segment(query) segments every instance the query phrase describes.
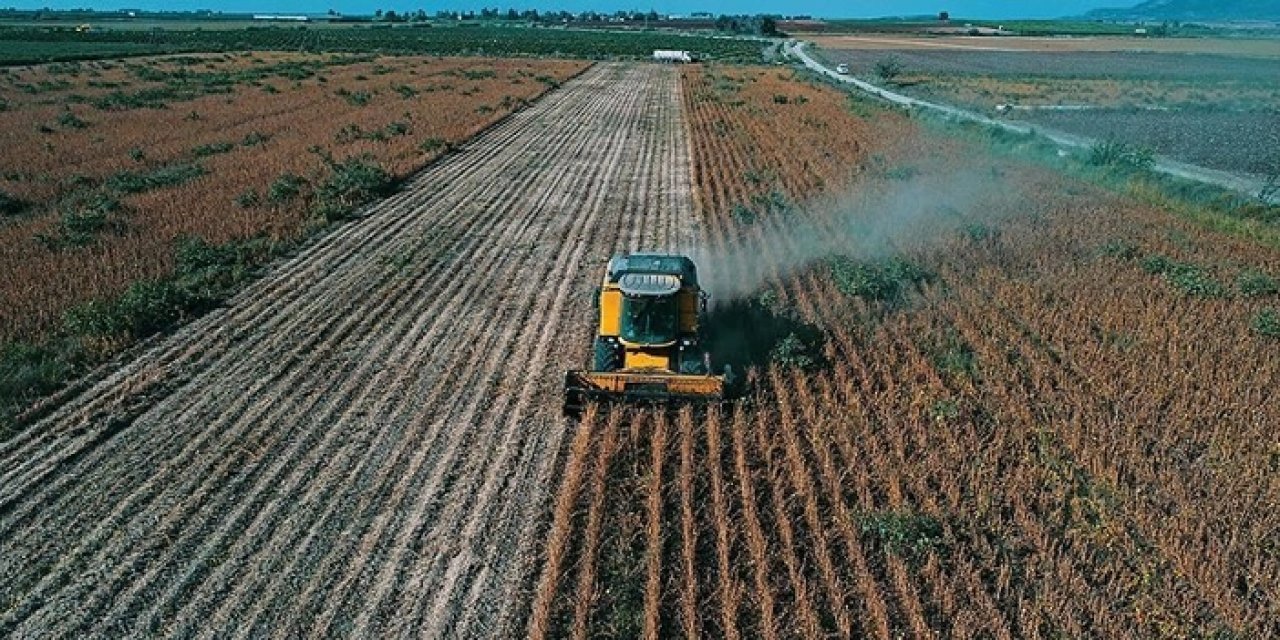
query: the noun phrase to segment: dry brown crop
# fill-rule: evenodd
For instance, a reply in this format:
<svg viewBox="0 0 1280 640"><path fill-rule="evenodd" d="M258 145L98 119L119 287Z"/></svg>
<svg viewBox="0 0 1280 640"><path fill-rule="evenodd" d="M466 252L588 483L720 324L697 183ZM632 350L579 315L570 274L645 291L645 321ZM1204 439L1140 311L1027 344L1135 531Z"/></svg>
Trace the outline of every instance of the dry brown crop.
<svg viewBox="0 0 1280 640"><path fill-rule="evenodd" d="M165 276L173 270L175 239L194 236L216 243L258 236L292 239L308 224L316 189L327 178L326 155L336 162L366 155L398 179L406 176L584 68L584 62L276 54L218 56L184 56L24 68L10 71L0 81L0 130L5 132L5 153L0 158L0 192L25 203L26 212L0 221L0 343L37 339L59 323L67 310L91 300L116 298L133 282ZM91 219L105 210L107 219L100 224ZM84 202L117 204L97 208Z"/></svg>
<svg viewBox="0 0 1280 640"><path fill-rule="evenodd" d="M599 565L594 608L577 607L534 635L570 626L610 636L655 629L660 633L728 637L967 637L1271 635L1280 609L1280 564L1269 550L1275 544L1276 442L1269 429L1280 420L1271 392L1280 380L1274 341L1250 329L1250 318L1276 300L1277 251L1049 172L919 128L897 114L856 117L836 92L778 79L776 70L685 70L695 176L709 244L750 250L718 252L736 262L712 267L764 286L751 294L781 324L816 327L822 337L803 362L775 357L757 362L753 397L731 409L676 417L677 447L661 417L647 412L587 418L578 429L623 429L623 445L600 463L611 465L608 499L571 497L613 537L570 556L579 566ZM867 193L910 194L920 206L951 209L884 236L881 251L854 238L888 210L850 205ZM813 253L812 235L848 240L844 259ZM916 180L953 191L936 198L910 187ZM763 207L759 195L785 193L789 204ZM651 568L656 539L664 557L657 580ZM541 583L568 595L588 585ZM563 517L552 528L577 530L578 518ZM977 190L934 177L951 175L973 183ZM803 126L817 110L828 128ZM775 99L804 92L807 101Z"/></svg>

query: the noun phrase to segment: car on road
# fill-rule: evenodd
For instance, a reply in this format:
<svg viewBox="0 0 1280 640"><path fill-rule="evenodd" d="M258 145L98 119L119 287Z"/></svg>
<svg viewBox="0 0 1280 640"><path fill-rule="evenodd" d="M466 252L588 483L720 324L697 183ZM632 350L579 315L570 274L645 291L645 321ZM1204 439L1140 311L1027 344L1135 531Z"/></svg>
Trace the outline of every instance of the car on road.
<svg viewBox="0 0 1280 640"><path fill-rule="evenodd" d="M838 64L836 68L836 72L843 75L849 73L849 68L847 64Z"/></svg>

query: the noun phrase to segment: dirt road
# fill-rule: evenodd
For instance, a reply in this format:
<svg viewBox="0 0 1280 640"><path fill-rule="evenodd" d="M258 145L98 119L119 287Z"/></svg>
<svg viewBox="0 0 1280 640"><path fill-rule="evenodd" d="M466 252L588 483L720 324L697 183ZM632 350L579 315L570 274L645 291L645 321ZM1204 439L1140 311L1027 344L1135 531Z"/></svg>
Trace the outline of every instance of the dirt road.
<svg viewBox="0 0 1280 640"><path fill-rule="evenodd" d="M224 308L188 326L96 384L0 450L0 636L146 635L264 637L331 636L470 637L522 631L537 546L546 526L548 496L570 435L559 417L561 370L580 363L588 349L592 288L606 257L619 249L680 249L695 238L688 148L676 73L665 67L600 65L419 175L404 191L278 268Z"/></svg>

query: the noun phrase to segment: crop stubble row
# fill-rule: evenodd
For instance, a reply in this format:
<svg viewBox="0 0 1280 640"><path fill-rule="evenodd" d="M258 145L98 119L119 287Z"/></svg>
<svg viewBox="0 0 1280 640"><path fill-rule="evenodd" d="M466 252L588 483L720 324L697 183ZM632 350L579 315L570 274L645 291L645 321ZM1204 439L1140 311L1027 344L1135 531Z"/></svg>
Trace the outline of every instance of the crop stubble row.
<svg viewBox="0 0 1280 640"><path fill-rule="evenodd" d="M284 265L223 309L179 331L1 448L0 521L5 576L0 627L12 635L150 633L201 636L228 629L243 637L369 633L401 635L488 634L519 625L521 593L563 435L558 413L558 371L571 365L588 342L589 297L576 285L593 280L599 264L612 250L672 247L689 240L688 163L676 78L668 69L601 65L418 177L408 188ZM404 267L390 257L412 255Z"/></svg>

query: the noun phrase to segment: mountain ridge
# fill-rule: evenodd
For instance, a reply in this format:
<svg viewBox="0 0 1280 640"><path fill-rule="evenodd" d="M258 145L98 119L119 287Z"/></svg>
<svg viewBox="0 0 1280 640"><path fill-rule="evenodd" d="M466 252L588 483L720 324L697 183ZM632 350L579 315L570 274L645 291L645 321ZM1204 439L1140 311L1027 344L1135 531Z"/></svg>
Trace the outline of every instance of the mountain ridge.
<svg viewBox="0 0 1280 640"><path fill-rule="evenodd" d="M1275 0L1147 0L1131 7L1103 8L1090 11L1085 16L1092 18L1144 20L1215 21L1280 21L1280 3Z"/></svg>

